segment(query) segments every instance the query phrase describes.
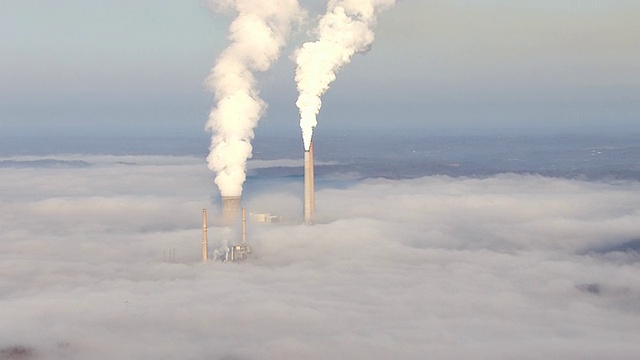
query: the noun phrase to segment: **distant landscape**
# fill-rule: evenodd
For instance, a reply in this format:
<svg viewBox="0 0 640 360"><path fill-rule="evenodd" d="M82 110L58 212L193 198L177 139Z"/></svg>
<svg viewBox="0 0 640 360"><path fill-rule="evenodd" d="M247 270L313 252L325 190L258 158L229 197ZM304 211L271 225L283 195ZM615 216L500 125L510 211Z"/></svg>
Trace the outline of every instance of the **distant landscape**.
<svg viewBox="0 0 640 360"><path fill-rule="evenodd" d="M394 179L412 178L433 175L484 177L502 173L536 174L555 177L595 179L619 179L640 180L640 146L635 135L602 136L590 135L560 135L440 136L372 133L360 134L353 132L337 136L333 134L316 140L316 159L331 163L317 166L317 174L350 173L364 178L379 177ZM0 144L0 167L41 167L62 166L77 167L90 165L80 159L64 162L56 161L54 155L64 154L91 155L156 155L206 157L209 139L204 136L196 138L171 137L153 138L118 137L50 137L36 138L14 137L4 138ZM300 139L293 137L271 135L255 139L253 160L301 159L302 150ZM271 177L300 175L300 169L270 167L250 171L249 176ZM15 156L30 156L29 160L17 160Z"/></svg>

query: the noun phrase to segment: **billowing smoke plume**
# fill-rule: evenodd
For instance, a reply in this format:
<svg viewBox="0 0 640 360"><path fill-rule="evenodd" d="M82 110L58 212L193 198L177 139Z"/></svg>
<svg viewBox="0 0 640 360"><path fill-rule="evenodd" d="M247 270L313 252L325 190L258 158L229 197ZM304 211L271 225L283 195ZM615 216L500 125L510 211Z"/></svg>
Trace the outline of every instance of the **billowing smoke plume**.
<svg viewBox="0 0 640 360"><path fill-rule="evenodd" d="M237 16L230 26L229 34L230 44L218 58L206 81L207 87L214 93L217 103L210 113L206 128L213 133L208 158L208 167L216 173L215 181L223 196L240 196L246 176L246 162L252 155L252 147L250 143L254 136L254 129L266 108L266 104L259 96L254 72L265 72L277 60L291 30L292 24L302 18L303 12L296 0L267 1L263 0L210 0L216 10L237 12Z"/></svg>
<svg viewBox="0 0 640 360"><path fill-rule="evenodd" d="M378 12L394 5L395 0L329 0L327 12L320 20L316 30L318 38L315 42L306 42L294 55L297 67L295 77L299 93L299 97L296 103L300 112L300 120L305 150L309 150L313 129L317 123L316 117L321 107L321 97L327 90L336 77L336 73L346 64L350 62L351 58L355 53L367 50L374 40L374 33L372 28L375 23Z"/></svg>

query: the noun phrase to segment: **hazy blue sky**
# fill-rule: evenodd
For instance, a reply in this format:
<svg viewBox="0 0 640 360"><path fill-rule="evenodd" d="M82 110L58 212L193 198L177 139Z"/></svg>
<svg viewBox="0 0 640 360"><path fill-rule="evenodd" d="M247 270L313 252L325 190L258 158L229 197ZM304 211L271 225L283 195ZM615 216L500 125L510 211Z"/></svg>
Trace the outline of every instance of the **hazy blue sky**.
<svg viewBox="0 0 640 360"><path fill-rule="evenodd" d="M402 0L381 16L373 49L365 56L358 56L342 73L326 95L318 126L333 130L366 126L420 128L424 133L475 129L490 131L518 128L567 132L612 129L640 131L640 4L635 0L549 1L456 1ZM0 0L0 134L66 133L71 134L158 134L201 135L213 98L204 89L203 80L225 43L227 17L214 14L199 0ZM323 8L322 1L302 1L312 12L308 26L293 36L291 44L272 72L260 76L262 95L271 105L258 131L283 130L292 134L299 131L290 51L308 39L306 32L315 13Z"/></svg>

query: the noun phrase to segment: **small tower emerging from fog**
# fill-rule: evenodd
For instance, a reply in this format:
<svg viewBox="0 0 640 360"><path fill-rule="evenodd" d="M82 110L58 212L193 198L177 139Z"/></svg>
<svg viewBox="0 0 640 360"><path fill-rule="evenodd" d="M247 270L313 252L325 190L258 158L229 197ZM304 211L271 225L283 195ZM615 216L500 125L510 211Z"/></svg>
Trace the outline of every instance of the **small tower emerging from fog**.
<svg viewBox="0 0 640 360"><path fill-rule="evenodd" d="M208 259L208 249L207 222L207 216L206 209L203 209L202 222L202 263L206 263Z"/></svg>

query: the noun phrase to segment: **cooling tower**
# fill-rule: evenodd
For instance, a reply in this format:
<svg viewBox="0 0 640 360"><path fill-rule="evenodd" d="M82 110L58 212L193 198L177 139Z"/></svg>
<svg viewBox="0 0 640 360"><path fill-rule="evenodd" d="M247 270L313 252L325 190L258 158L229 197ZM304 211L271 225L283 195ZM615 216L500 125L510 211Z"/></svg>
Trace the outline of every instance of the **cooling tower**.
<svg viewBox="0 0 640 360"><path fill-rule="evenodd" d="M312 220L314 211L314 177L313 154L313 140L310 145L309 151L304 151L304 220L305 224L312 224Z"/></svg>
<svg viewBox="0 0 640 360"><path fill-rule="evenodd" d="M222 225L227 226L233 226L239 217L240 213L241 196L222 196L222 215L221 217Z"/></svg>

